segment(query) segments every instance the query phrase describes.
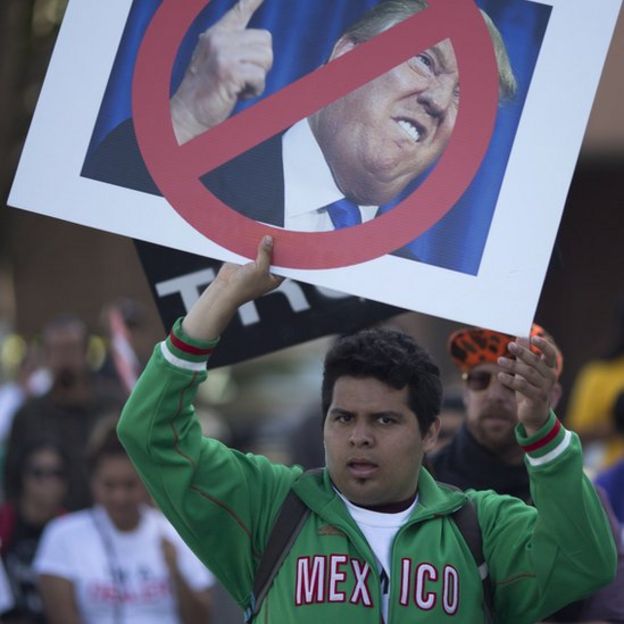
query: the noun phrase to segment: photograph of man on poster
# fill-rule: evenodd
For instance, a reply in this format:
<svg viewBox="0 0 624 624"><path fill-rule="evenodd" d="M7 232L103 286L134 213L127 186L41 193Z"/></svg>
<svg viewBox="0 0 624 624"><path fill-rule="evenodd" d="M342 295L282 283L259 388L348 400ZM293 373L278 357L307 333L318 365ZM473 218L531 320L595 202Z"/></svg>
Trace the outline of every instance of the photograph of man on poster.
<svg viewBox="0 0 624 624"><path fill-rule="evenodd" d="M284 133L272 137L202 177L202 181L215 196L236 211L257 221L295 231L322 232L365 223L395 206L425 179L451 138L460 101L460 76L453 46L448 38L413 56L405 62L295 124ZM187 142L235 114L244 100L261 96L277 87L268 83L279 68L282 45L263 26L273 0L241 0L220 13L196 38L183 66L171 99L172 125L179 143ZM479 206L468 196L416 243L397 251L397 255L476 274L501 179L483 198L484 181L475 180L481 191L467 190L478 195ZM131 118L103 136L100 119L82 175L147 192L159 193L140 155ZM386 0L375 2L360 0L359 18L342 25L338 35L330 40L329 62L427 7L423 0ZM522 64L519 90L503 36L485 10L481 9L495 52L499 77L499 103L512 107L519 115L532 65ZM522 13L524 0L489 0L500 15L511 8ZM534 38L537 49L548 11L537 20L539 28L525 36ZM469 214L475 217L471 226L465 226ZM119 68L123 41L114 70Z"/></svg>
<svg viewBox="0 0 624 624"><path fill-rule="evenodd" d="M460 76L452 42L444 40L299 122L282 136L270 139L269 145L259 147L259 162L276 154L283 163L285 191L282 201L262 208L268 223L299 231L314 232L338 229L368 221L379 212L379 207L396 200L411 182L426 172L443 152L453 132L460 102ZM241 96L262 94L273 57L271 37L267 30L247 28L249 21L263 0L241 0L201 36L183 80L172 100L172 117L175 134L181 144L227 119ZM379 3L346 30L334 45L329 62L427 7L425 0L394 0ZM494 48L498 65L500 101L512 100L516 90L516 82L502 38L490 18L482 11ZM248 189L253 198L234 208L257 220L257 190ZM249 174L243 168L254 160L245 156L234 169L242 168L241 180Z"/></svg>

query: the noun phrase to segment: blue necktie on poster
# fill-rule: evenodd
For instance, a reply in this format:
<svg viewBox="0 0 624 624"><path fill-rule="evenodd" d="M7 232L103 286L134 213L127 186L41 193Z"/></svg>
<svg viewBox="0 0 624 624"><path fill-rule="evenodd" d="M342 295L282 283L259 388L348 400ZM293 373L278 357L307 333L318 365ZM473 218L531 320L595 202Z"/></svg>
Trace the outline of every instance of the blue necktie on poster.
<svg viewBox="0 0 624 624"><path fill-rule="evenodd" d="M326 206L326 209L336 230L351 226L358 225L362 223L359 206L347 198L343 198Z"/></svg>

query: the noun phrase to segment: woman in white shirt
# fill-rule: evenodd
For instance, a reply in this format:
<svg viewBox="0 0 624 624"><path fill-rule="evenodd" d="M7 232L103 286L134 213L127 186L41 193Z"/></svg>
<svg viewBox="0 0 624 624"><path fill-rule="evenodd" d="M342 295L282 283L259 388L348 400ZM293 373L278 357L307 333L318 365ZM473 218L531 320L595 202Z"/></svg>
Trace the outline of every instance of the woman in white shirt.
<svg viewBox="0 0 624 624"><path fill-rule="evenodd" d="M34 563L38 576L46 615L50 624L197 624L208 624L210 617L210 588L214 581L212 575L195 557L160 513L146 504L147 496L144 488L116 435L113 421L106 421L95 432L88 449L88 458L94 507L60 517L49 524L44 532Z"/></svg>

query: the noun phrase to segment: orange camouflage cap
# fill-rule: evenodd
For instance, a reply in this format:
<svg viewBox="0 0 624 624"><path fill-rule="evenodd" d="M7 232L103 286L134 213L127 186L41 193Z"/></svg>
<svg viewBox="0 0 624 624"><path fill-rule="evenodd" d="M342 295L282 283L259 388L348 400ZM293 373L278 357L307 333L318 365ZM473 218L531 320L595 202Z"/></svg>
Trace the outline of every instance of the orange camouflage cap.
<svg viewBox="0 0 624 624"><path fill-rule="evenodd" d="M464 328L451 334L448 343L448 349L452 359L461 372L466 372L479 364L488 363L496 363L499 356L512 357L507 348L509 343L515 340L514 336L491 330L478 328ZM558 378L561 374L563 366L563 356L551 335L540 326L534 323L531 328L530 337L537 336L548 339L555 345L556 353L556 363L555 368ZM531 344L531 351L537 354L541 352Z"/></svg>

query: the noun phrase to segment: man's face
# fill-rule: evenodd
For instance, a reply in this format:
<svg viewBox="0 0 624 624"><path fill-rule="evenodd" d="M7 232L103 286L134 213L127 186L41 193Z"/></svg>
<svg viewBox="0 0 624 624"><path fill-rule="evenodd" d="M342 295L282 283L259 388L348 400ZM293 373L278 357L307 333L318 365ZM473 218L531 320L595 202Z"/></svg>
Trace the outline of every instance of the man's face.
<svg viewBox="0 0 624 624"><path fill-rule="evenodd" d="M406 387L398 390L374 378L358 378L344 376L337 379L333 389L332 401L324 424L324 441L327 467L333 482L345 497L356 504L366 506L380 505L406 500L415 493L423 454L433 446L437 432L438 422L433 424L423 439L416 415L408 406L408 391Z"/></svg>
<svg viewBox="0 0 624 624"><path fill-rule="evenodd" d="M44 351L46 363L56 382L64 386L71 386L77 378L85 374L88 370L86 336L83 328L79 325L70 325L53 328L44 336Z"/></svg>
<svg viewBox="0 0 624 624"><path fill-rule="evenodd" d="M445 40L402 64L324 108L310 118L310 124L341 191L361 205L379 205L389 201L404 189L406 185L426 170L442 153L448 143L455 124L459 102L459 78L457 62L450 40ZM336 45L332 58L336 58L354 47L353 41L342 39Z"/></svg>
<svg viewBox="0 0 624 624"><path fill-rule="evenodd" d="M517 446L515 438L514 429L517 422L517 407L515 393L504 386L497 380L497 373L501 370L495 363L485 363L474 367L469 371L468 375L473 377L474 381L468 379L465 383L464 398L466 406L466 420L468 429L479 443L494 452L498 453ZM481 389L471 389L471 386L486 386ZM489 383L486 382L489 374Z"/></svg>

